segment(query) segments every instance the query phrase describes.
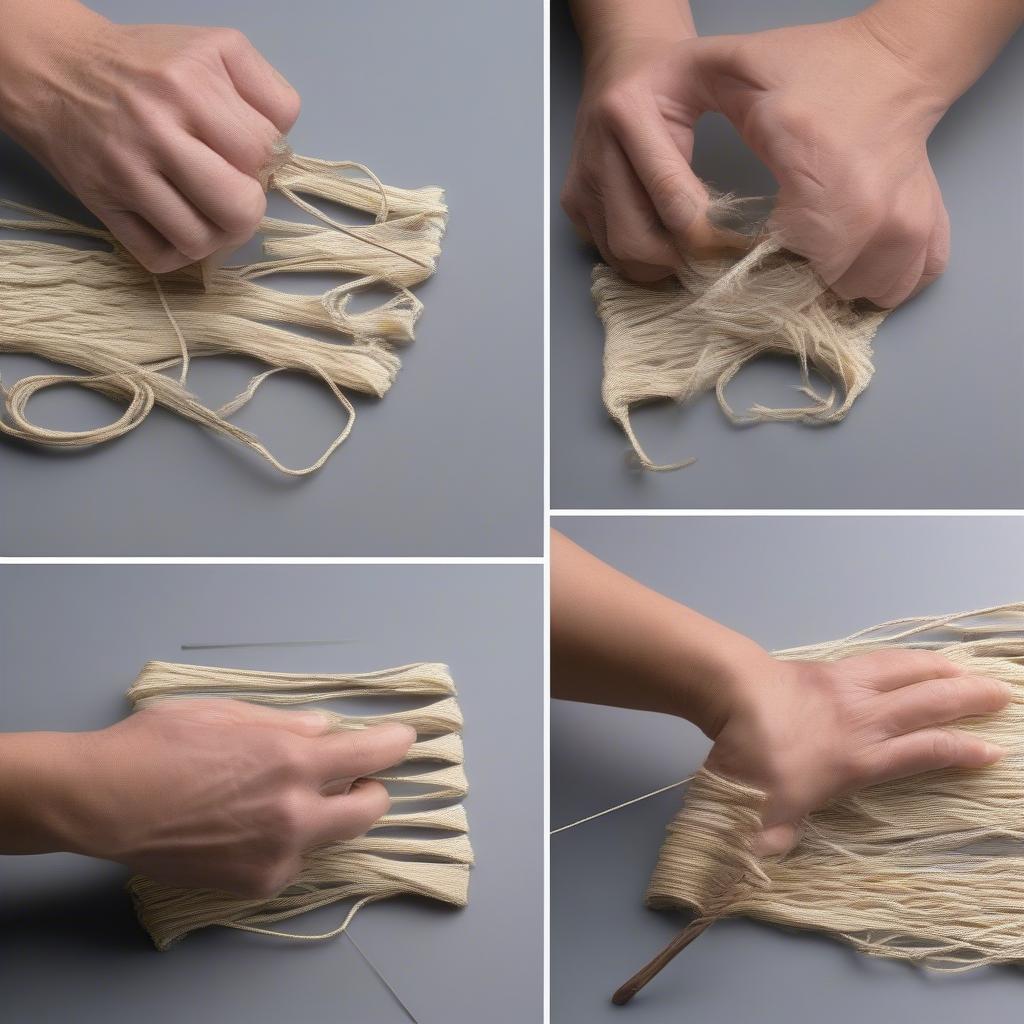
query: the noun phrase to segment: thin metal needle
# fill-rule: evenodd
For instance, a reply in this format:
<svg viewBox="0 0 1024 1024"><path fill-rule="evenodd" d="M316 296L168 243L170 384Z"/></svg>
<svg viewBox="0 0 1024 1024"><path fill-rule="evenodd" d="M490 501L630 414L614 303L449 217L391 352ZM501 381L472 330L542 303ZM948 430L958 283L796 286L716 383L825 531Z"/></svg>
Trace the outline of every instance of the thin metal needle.
<svg viewBox="0 0 1024 1024"><path fill-rule="evenodd" d="M353 938L350 930L346 930L343 934L353 946L365 962L373 971L411 1021L415 1024L420 1024L412 1012L402 1000L395 990L380 971L373 963Z"/></svg>
<svg viewBox="0 0 1024 1024"><path fill-rule="evenodd" d="M553 835L604 816L611 813L681 786L692 780L692 775L684 779L651 792L637 797L601 811L597 813L551 830L549 835Z"/></svg>
<svg viewBox="0 0 1024 1024"><path fill-rule="evenodd" d="M349 639L340 639L338 640L314 640L292 641L254 642L220 643L194 643L181 645L181 650L198 650L240 648L251 647L255 648L274 647L319 646L345 645L355 642Z"/></svg>

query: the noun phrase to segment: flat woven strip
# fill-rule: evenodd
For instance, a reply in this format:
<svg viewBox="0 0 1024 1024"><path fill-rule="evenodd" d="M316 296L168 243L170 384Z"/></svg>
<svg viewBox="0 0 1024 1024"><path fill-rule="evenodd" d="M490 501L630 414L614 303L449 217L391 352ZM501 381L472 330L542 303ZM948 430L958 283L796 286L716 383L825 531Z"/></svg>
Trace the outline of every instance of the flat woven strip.
<svg viewBox="0 0 1024 1024"><path fill-rule="evenodd" d="M217 925L260 932L277 922L338 901L355 901L340 927L322 936L269 932L295 939L328 938L343 931L359 908L366 903L401 895L417 895L461 907L468 903L469 872L474 860L462 798L468 793L461 734L462 720L448 666L424 662L365 674L288 674L149 662L127 694L135 709L172 699L231 698L272 705L321 704L329 700L358 697L433 700L421 706L377 715L346 715L321 707L331 717L334 730L357 729L388 721L403 721L417 728L417 739L402 764L376 776L388 786L396 809L384 817L363 837L322 847L308 853L299 877L272 899L243 899L211 890L189 890L168 886L138 875L127 883L140 921L161 951L195 929Z"/></svg>
<svg viewBox="0 0 1024 1024"><path fill-rule="evenodd" d="M824 285L804 260L784 250L776 239L761 234L747 252L728 250L686 259L676 271L676 280L653 286L630 284L604 263L594 267L592 294L605 330L603 400L608 413L625 433L641 466L651 471L669 471L693 464L694 458L667 464L654 463L642 448L629 417L636 406L665 399L683 403L714 390L723 413L735 424L745 425L770 420L794 420L814 426L842 420L874 375L871 342L886 312L840 299ZM745 364L766 354L796 358L801 371L801 390L810 403L793 408L770 408L759 404L737 415L724 395L728 384ZM714 203L714 220L736 219L738 202L724 196ZM810 375L813 369L833 385L827 395L815 390Z"/></svg>
<svg viewBox="0 0 1024 1024"><path fill-rule="evenodd" d="M27 239L0 239L0 352L31 354L84 371L85 375L53 373L25 377L1 392L0 432L22 440L55 447L80 448L108 442L136 428L157 404L251 448L281 472L295 477L315 472L348 436L356 415L347 390L383 397L401 366L395 347L412 341L422 305L410 289L434 273L447 218L443 190L433 187L410 190L384 185L368 168L350 161L326 161L295 155L283 142L264 175L267 189L280 193L317 223L267 218L262 222L263 260L247 265L218 267L209 262L166 275L151 275L107 232L5 200L0 206L23 216L0 218L0 228L89 238L102 247L83 251L65 244ZM316 461L298 470L282 465L256 436L231 423L229 417L248 402L268 376L286 370L308 374L323 382L346 412L346 425ZM25 410L31 398L46 388L70 383L89 388L126 405L116 422L82 431L53 430L31 422ZM253 357L269 368L251 379L245 390L217 410L206 407L188 388L188 370L193 358L226 354ZM267 274L313 273L343 274L344 281L321 295L291 294L256 283ZM304 197L331 201L375 216L372 224L348 224L333 219ZM382 288L393 294L380 304L356 312L350 302L356 294ZM322 331L330 340L309 337L299 329Z"/></svg>
<svg viewBox="0 0 1024 1024"><path fill-rule="evenodd" d="M823 931L870 955L913 961L941 970L965 970L989 964L1024 961L1024 603L947 616L898 620L832 642L777 652L780 657L798 660L832 659L892 647L935 649L974 674L1003 679L1014 689L1010 704L998 713L966 719L957 724L1005 747L1008 756L995 765L979 771L943 770L869 788L833 803L806 819L803 838L791 854L760 859L751 852L751 840L758 830L764 794L702 769L690 785L682 808L670 825L646 896L650 907L686 907L705 917L748 916L779 925Z"/></svg>

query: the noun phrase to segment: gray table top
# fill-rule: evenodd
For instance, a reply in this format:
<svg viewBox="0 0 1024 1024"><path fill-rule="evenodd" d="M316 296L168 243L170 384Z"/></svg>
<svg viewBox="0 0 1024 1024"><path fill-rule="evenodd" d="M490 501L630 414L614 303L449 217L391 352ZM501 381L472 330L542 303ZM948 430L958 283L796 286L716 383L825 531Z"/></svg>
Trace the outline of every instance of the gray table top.
<svg viewBox="0 0 1024 1024"><path fill-rule="evenodd" d="M465 802L476 859L468 907L461 911L406 897L362 909L351 924L351 936L421 1024L521 1024L541 1017L543 900L542 827L542 573L538 566L8 566L0 568L0 728L76 730L101 727L126 713L124 693L147 658L287 671L366 671L420 659L450 663L465 718L466 767L471 789ZM183 1020L245 1024L322 1020L354 1024L408 1024L402 1009L345 937L322 943L296 943L214 928L196 933L160 955L136 922L123 885L127 872L111 864L68 855L0 858L0 978L5 1020L98 1022L144 1019L152 1024L176 1024ZM182 651L180 644L316 640L344 640L343 645ZM324 931L343 917L337 904L290 922L295 931Z"/></svg>
<svg viewBox="0 0 1024 1024"><path fill-rule="evenodd" d="M987 1018L1000 1021L1018 1015L1022 989L1020 972L1007 968L982 969L961 975L940 975L861 956L839 942L808 932L784 931L746 920L721 922L705 933L623 1011L610 1005L610 994L676 934L685 919L681 915L645 910L642 898L666 827L679 805L677 789L551 837L551 1024L596 1024L628 1017L651 1024L758 1021L810 1024L825 1016L834 1024L861 1024L865 1020L925 1020L939 1024L960 1024L983 1007ZM1021 599L1024 574L1024 534L1014 518L713 518L564 518L555 525L593 553L652 587L775 648L835 638L890 618L956 611ZM701 764L710 744L690 724L659 715L554 701L551 716L551 825L556 828L687 777Z"/></svg>
<svg viewBox="0 0 1024 1024"><path fill-rule="evenodd" d="M358 414L352 435L319 474L300 480L284 478L252 453L158 408L141 428L107 447L57 454L0 440L0 554L61 556L154 555L257 556L526 556L540 554L543 475L542 179L542 21L538 4L423 4L412 0L340 5L323 0L274 5L235 0L182 0L171 8L154 0L95 0L91 6L114 19L231 25L243 30L304 96L303 113L289 139L300 154L365 162L389 185L446 187L451 216L437 275L416 291L425 305L415 343L400 352L404 367L384 400L352 395ZM340 430L341 410L320 382L284 373L269 381L235 422L255 431L287 465L310 463ZM14 145L0 137L0 195L81 218L87 215ZM119 413L100 397L66 387L33 402L36 421L64 429L108 422ZM241 390L256 364L209 358L196 363L190 378L200 395L216 406ZM8 382L40 369L37 359L0 357L0 372ZM294 276L283 287L323 292L329 279Z"/></svg>
<svg viewBox="0 0 1024 1024"><path fill-rule="evenodd" d="M563 2L553 3L551 98L551 338L551 495L553 508L1018 508L1024 506L1024 408L1018 399L1024 380L1024 249L1024 199L1019 185L1024 175L1024 35L1014 40L986 76L956 104L934 133L929 149L952 221L952 258L945 278L887 320L876 339L876 376L844 422L816 430L796 423L733 428L710 395L680 409L665 402L639 410L632 422L645 448L657 463L697 456L698 464L676 473L638 473L627 464L627 440L605 412L600 399L602 332L588 292L594 255L580 244L556 202L568 160L579 87L579 51ZM718 0L714 2L693 3L698 29L704 34L751 31L848 15L865 6L861 0ZM709 115L698 127L694 167L703 178L742 195L769 195L775 190L771 179L722 118ZM790 362L762 360L747 367L730 387L732 406L739 411L756 402L792 404L797 371Z"/></svg>

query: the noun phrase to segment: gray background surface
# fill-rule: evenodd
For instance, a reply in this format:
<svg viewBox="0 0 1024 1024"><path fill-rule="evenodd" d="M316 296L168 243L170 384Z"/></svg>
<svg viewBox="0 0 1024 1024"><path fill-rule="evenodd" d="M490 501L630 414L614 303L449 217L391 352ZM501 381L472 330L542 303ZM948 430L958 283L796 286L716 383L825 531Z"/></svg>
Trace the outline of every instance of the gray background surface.
<svg viewBox="0 0 1024 1024"><path fill-rule="evenodd" d="M1018 1018L1023 981L1017 969L990 968L959 975L941 975L861 956L836 941L808 932L784 931L741 919L712 926L623 1011L610 1005L610 994L676 934L685 919L682 915L644 910L643 896L665 828L680 803L678 789L551 837L551 1024L598 1024L627 1017L637 1024L771 1022L853 1024L874 1020L955 1024L981 1016L992 1021ZM1024 574L1024 526L1014 518L889 517L584 519L567 517L554 524L578 543L630 575L773 648L832 639L895 617L955 611L1021 599ZM710 744L688 723L653 714L553 701L551 719L551 824L557 827L687 777L699 766Z"/></svg>
<svg viewBox="0 0 1024 1024"><path fill-rule="evenodd" d="M428 4L407 0L358 4L311 0L280 4L227 0L182 0L171 7L156 0L96 0L90 5L114 19L239 27L302 93L304 110L289 140L300 154L365 162L387 183L410 187L434 184L446 187L451 215L437 275L416 291L425 306L414 343L402 349L403 370L383 401L353 394L358 416L352 434L319 474L299 480L283 477L252 453L158 408L140 428L110 445L75 453L44 451L0 440L0 555L537 556L541 551L542 458L542 14L540 2L485 4L456 0ZM278 374L235 420L255 432L286 465L308 465L338 433L344 413L321 383L299 374ZM0 135L0 195L80 218L87 215L14 145ZM108 402L69 386L39 397L32 415L38 423L67 429L108 422L120 413ZM206 358L196 363L189 378L200 396L216 406L239 392L257 364ZM10 381L39 369L36 359L0 356L0 373ZM322 292L331 280L292 275L275 287ZM273 210L297 212L282 200Z"/></svg>
<svg viewBox="0 0 1024 1024"><path fill-rule="evenodd" d="M418 660L443 660L451 664L465 718L466 764L471 790L465 802L476 857L467 909L455 910L430 901L404 898L368 906L353 920L351 934L422 1024L526 1024L540 1020L542 995L542 580L539 566L177 567L0 567L0 728L76 730L101 727L125 714L124 692L148 658L288 671L365 671ZM144 1020L153 1024L273 1024L326 1020L343 1024L407 1024L407 1017L345 937L322 943L297 943L214 928L194 934L160 955L133 918L122 868L69 855L0 858L0 1017L11 1022ZM344 646L182 652L181 643L302 640L347 639ZM285 930L324 931L340 923L342 906L336 905L295 920Z"/></svg>
<svg viewBox="0 0 1024 1024"><path fill-rule="evenodd" d="M1020 185L1024 172L1024 37L1015 38L986 76L954 106L932 136L929 149L952 221L952 258L945 278L885 322L876 340L876 376L843 423L818 430L794 423L734 428L721 413L713 396L705 396L682 410L666 402L637 411L633 427L656 463L697 456L697 465L677 473L641 474L628 467L626 438L605 413L600 397L602 332L588 292L593 255L580 244L557 202L568 159L579 88L578 50L563 0L553 0L551 119L552 226L551 231L551 499L554 508L1018 508L1024 505L1024 408L1018 399L1024 382L1024 256L1024 201ZM695 0L695 17L701 34L752 31L849 15L866 5L860 0ZM722 118L713 115L699 122L694 165L699 174L724 189L748 195L773 194L773 181ZM747 367L730 387L731 404L739 411L758 401L792 405L798 373L791 361L761 361Z"/></svg>

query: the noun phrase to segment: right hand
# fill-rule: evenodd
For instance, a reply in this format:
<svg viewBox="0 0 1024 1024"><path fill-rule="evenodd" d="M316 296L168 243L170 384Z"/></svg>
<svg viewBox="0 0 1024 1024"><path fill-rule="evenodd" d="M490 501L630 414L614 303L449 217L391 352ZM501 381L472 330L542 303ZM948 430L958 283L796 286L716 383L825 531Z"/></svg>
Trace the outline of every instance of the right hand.
<svg viewBox="0 0 1024 1024"><path fill-rule="evenodd" d="M120 862L167 885L211 888L250 898L276 894L300 873L303 851L363 834L391 807L384 784L364 777L401 762L416 736L408 725L391 723L359 730L328 732L328 719L319 713L274 709L232 700L170 700L140 710L115 725L96 732L70 735L76 767L76 790L69 800L67 849Z"/></svg>
<svg viewBox="0 0 1024 1024"><path fill-rule="evenodd" d="M798 841L801 819L834 798L877 784L941 768L981 768L999 760L1004 750L969 732L946 726L962 718L996 712L1010 701L1010 686L997 679L971 676L936 652L916 650L884 650L828 662L783 661L769 657L731 685L730 711L717 734L706 766L717 773L765 791L768 799L762 812L763 831L755 847L761 855L784 853Z"/></svg>
<svg viewBox="0 0 1024 1024"><path fill-rule="evenodd" d="M896 306L941 274L948 258L949 222L926 149L927 138L951 99L944 87L883 41L885 36L866 13L855 18L743 35L696 38L665 36L603 42L589 53L571 163L562 196L564 208L583 236L594 242L607 262L629 279L647 283L670 276L684 253L721 244L721 237L707 221L709 194L690 168L696 121L707 111L721 111L777 179L778 195L770 226L788 249L806 258L825 283L845 299L865 298L882 307Z"/></svg>
<svg viewBox="0 0 1024 1024"><path fill-rule="evenodd" d="M117 25L75 3L16 3L0 52L3 127L90 209L141 264L154 273L168 272L245 243L255 233L267 206L258 175L272 154L275 141L290 130L299 113L299 95L237 30L154 25Z"/></svg>

